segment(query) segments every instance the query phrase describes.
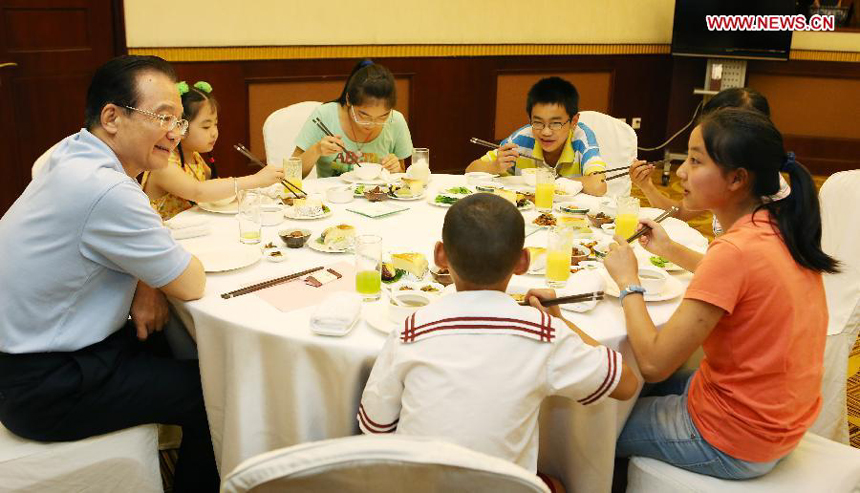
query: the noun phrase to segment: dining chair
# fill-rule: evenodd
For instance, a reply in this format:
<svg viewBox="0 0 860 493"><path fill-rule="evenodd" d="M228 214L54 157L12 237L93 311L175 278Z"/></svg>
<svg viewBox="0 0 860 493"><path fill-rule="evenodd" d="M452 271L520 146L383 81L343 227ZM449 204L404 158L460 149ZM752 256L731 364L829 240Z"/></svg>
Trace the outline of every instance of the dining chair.
<svg viewBox="0 0 860 493"><path fill-rule="evenodd" d="M0 424L0 492L113 492L118 491L163 492L157 446L156 425L145 425L71 442L42 443L20 438Z"/></svg>
<svg viewBox="0 0 860 493"><path fill-rule="evenodd" d="M629 167L637 156L637 136L634 130L627 123L611 116L595 111L580 111L579 126L586 132L586 139L595 138L600 149L600 154L606 164L607 169L622 167ZM630 195L632 183L628 175L614 180L607 181L607 196L626 196ZM616 175L614 173L609 173L607 177Z"/></svg>
<svg viewBox="0 0 860 493"><path fill-rule="evenodd" d="M295 140L304 124L316 108L323 103L315 101L304 101L276 110L268 116L263 125L263 131L266 160L268 164L281 164L284 158L292 156L295 148ZM316 167L314 167L306 178L316 178Z"/></svg>
<svg viewBox="0 0 860 493"><path fill-rule="evenodd" d="M36 159L31 169L31 179L34 179L41 171L44 166L47 162L56 147L57 147L61 141L56 143L52 146Z"/></svg>
<svg viewBox="0 0 860 493"><path fill-rule="evenodd" d="M719 493L757 493L761 492L802 493L821 491L832 493L852 493L860 491L860 450L827 439L808 432L797 448L777 464L771 472L758 478L745 480L726 480L698 474L681 469L655 459L634 456L629 463L627 493L651 492L670 493L708 492Z"/></svg>
<svg viewBox="0 0 860 493"><path fill-rule="evenodd" d="M226 476L222 484L222 493L234 493L276 491L320 491L393 493L397 492L424 493L447 491L475 491L521 493L550 492L545 484L534 474L513 463L433 438L418 437L369 435L334 439L302 444L265 453L244 461Z"/></svg>
<svg viewBox="0 0 860 493"><path fill-rule="evenodd" d="M819 193L822 222L822 249L841 262L841 272L837 274L824 274L824 282L829 318L824 360L825 364L822 386L822 406L819 416L809 431L845 444L849 444L846 386L848 373L857 372L857 367L849 371L849 357L860 330L860 225L852 212L860 209L860 169L836 173L829 177L822 186Z"/></svg>

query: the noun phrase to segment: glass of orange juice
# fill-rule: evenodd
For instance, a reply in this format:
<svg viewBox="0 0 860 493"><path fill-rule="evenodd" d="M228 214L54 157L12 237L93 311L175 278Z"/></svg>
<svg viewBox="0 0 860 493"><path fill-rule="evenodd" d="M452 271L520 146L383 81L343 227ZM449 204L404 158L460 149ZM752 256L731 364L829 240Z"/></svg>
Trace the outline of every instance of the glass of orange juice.
<svg viewBox="0 0 860 493"><path fill-rule="evenodd" d="M546 268L546 283L549 287L556 288L561 288L565 286L570 275L573 231L570 227L562 226L551 227L548 233L547 255Z"/></svg>
<svg viewBox="0 0 860 493"><path fill-rule="evenodd" d="M301 190L302 184L302 161L300 157L290 157L284 159L283 163L284 171L284 179ZM285 187L285 193L288 195L292 195L289 189Z"/></svg>
<svg viewBox="0 0 860 493"><path fill-rule="evenodd" d="M624 238L628 238L636 232L638 224L638 219L640 204L638 198L626 196L628 197L617 197L617 209L615 222L616 230L616 234Z"/></svg>
<svg viewBox="0 0 860 493"><path fill-rule="evenodd" d="M548 212L552 211L553 205L553 200L555 185L555 177L553 171L548 169L540 168L535 171L535 203L538 210L542 212Z"/></svg>

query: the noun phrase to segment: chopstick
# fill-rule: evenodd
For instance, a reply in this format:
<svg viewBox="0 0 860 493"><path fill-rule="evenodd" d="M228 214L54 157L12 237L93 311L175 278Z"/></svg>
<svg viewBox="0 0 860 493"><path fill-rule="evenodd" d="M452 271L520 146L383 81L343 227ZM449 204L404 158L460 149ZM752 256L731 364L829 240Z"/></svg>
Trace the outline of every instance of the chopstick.
<svg viewBox="0 0 860 493"><path fill-rule="evenodd" d="M668 217L676 213L680 209L676 206L673 206L668 210L656 217L654 220L657 223L659 223ZM626 240L629 243L637 239L644 234L652 229L648 226L644 224L642 228L632 235Z"/></svg>
<svg viewBox="0 0 860 493"><path fill-rule="evenodd" d="M500 145L495 143L483 140L478 138L474 137L470 138L470 142L475 144L494 149L497 149L501 147ZM520 157L526 158L542 164L547 167L550 168L543 160L526 153L520 153Z"/></svg>
<svg viewBox="0 0 860 493"><path fill-rule="evenodd" d="M609 177L605 177L603 181L610 181L614 179L629 175L629 171L627 172L622 173Z"/></svg>
<svg viewBox="0 0 860 493"><path fill-rule="evenodd" d="M590 174L603 174L611 172L626 170L629 170L629 166L622 166L624 167L619 167L605 170L597 171Z"/></svg>
<svg viewBox="0 0 860 493"><path fill-rule="evenodd" d="M244 145L240 143L233 146L235 150L241 153L253 163L263 168L267 165L263 163L247 149ZM282 179L281 182L296 198L302 198L296 191L300 192L302 196L307 197L307 193L297 186Z"/></svg>
<svg viewBox="0 0 860 493"><path fill-rule="evenodd" d="M350 164L360 167L357 155L347 149L343 145L339 144L338 145L345 153L351 162ZM328 128L318 117L312 120L324 134L325 133L327 136L334 137L334 135Z"/></svg>
<svg viewBox="0 0 860 493"><path fill-rule="evenodd" d="M603 299L604 293L603 291L595 291L597 292L586 293L555 298L544 300L540 300L540 304L545 307L561 304L582 302L587 301L598 301ZM518 304L524 306L531 306L526 299Z"/></svg>
<svg viewBox="0 0 860 493"><path fill-rule="evenodd" d="M228 299L234 297L239 296L287 282L294 280L300 277L323 269L323 266L319 266L311 269L266 281L225 293L221 294L222 299Z"/></svg>

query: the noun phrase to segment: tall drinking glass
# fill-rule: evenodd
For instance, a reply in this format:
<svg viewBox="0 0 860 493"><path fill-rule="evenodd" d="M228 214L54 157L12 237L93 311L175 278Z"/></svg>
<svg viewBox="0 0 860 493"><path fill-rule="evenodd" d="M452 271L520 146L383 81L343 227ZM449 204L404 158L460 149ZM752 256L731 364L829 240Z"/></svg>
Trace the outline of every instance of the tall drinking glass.
<svg viewBox="0 0 860 493"><path fill-rule="evenodd" d="M248 244L255 244L261 242L262 212L262 194L259 190L253 189L239 190L237 195L238 203L238 212L237 217L239 225L239 236L240 242Z"/></svg>
<svg viewBox="0 0 860 493"><path fill-rule="evenodd" d="M629 197L618 197L616 201L617 205L615 225L616 225L616 234L624 238L628 238L635 233L637 229L640 203L638 198Z"/></svg>
<svg viewBox="0 0 860 493"><path fill-rule="evenodd" d="M416 166L421 168L425 167L429 169L430 157L429 158L430 152L428 148L413 148L412 157L411 161L410 166Z"/></svg>
<svg viewBox="0 0 860 493"><path fill-rule="evenodd" d="M292 157L283 159L284 175L284 179L291 184L299 188L302 188L302 161L300 157ZM292 196L292 192L285 187L285 194Z"/></svg>
<svg viewBox="0 0 860 493"><path fill-rule="evenodd" d="M573 230L565 226L557 226L551 228L548 233L547 257L546 270L546 283L549 287L556 288L561 288L565 287L570 274L572 248Z"/></svg>
<svg viewBox="0 0 860 493"><path fill-rule="evenodd" d="M354 247L355 255L356 287L356 291L363 297L364 301L370 301L379 300L381 293L382 238L374 235L361 235L356 238Z"/></svg>
<svg viewBox="0 0 860 493"><path fill-rule="evenodd" d="M535 170L535 200L537 209L542 212L551 212L553 207L553 200L555 184L555 177L553 171L545 168L540 168Z"/></svg>

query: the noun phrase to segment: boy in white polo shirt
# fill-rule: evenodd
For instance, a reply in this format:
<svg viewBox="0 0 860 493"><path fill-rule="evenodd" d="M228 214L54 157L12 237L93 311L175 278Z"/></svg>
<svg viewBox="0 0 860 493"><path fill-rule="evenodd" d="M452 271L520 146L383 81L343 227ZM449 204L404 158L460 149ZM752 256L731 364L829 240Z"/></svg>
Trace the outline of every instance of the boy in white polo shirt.
<svg viewBox="0 0 860 493"><path fill-rule="evenodd" d="M442 437L469 448L512 461L536 473L538 446L538 411L543 398L550 395L564 396L586 405L596 403L608 396L625 400L636 394L638 379L623 362L620 354L600 344L561 317L557 307L544 308L539 305L540 298L554 297L553 290L532 290L528 295L532 306L521 306L504 292L512 275L526 272L530 256L524 248L524 219L512 204L496 195L480 193L460 200L446 214L443 229L443 242L436 243L435 263L450 270L458 292L445 296L406 319L402 330L392 331L373 368L363 394L357 418L363 433L394 433Z"/></svg>

